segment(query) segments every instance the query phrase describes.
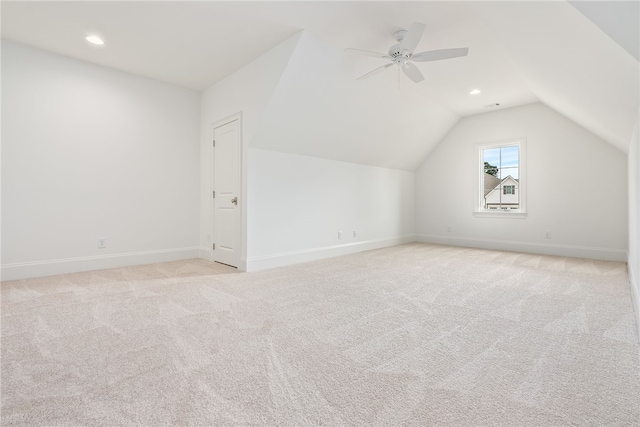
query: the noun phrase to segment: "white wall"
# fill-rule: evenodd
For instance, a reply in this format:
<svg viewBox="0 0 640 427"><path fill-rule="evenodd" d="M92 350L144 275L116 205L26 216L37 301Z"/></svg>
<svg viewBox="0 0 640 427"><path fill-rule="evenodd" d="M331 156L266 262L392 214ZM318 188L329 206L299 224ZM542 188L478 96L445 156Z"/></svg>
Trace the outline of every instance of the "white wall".
<svg viewBox="0 0 640 427"><path fill-rule="evenodd" d="M545 105L538 103L464 118L453 129L418 170L416 180L417 204L417 232L421 241L529 252L627 261L627 172L626 155ZM526 137L527 177L526 190L528 216L524 219L482 218L473 217L475 176L477 172L475 162L476 144L506 141ZM545 231L551 231L551 239L544 239ZM452 232L447 232L447 226L451 226Z"/></svg>
<svg viewBox="0 0 640 427"><path fill-rule="evenodd" d="M198 256L199 122L199 96L197 92L146 79L9 42L2 43L2 280ZM107 237L107 249L97 249L98 237Z"/></svg>
<svg viewBox="0 0 640 427"><path fill-rule="evenodd" d="M213 235L211 192L212 149L211 140L213 124L236 113L242 113L243 165L243 189L240 201L243 218L243 248L241 269L254 270L327 257L414 240L414 173L325 159L293 153L310 138L316 138L314 124L287 121L288 114L281 115L282 94L286 92L288 105L306 113L317 102L317 98L292 94L291 89L299 84L299 76L289 69L296 68L310 54L300 47L319 41L307 33L298 33L203 93L201 108L201 188L200 245L202 258L212 259L211 242L208 237ZM281 147L282 140L292 153L265 149L265 145ZM344 239L337 240L338 230L344 231ZM359 233L356 239L351 236L354 229ZM274 122L288 125L274 128ZM323 85L333 85L329 78ZM355 110L349 114L361 114ZM342 117L347 122L351 117Z"/></svg>
<svg viewBox="0 0 640 427"><path fill-rule="evenodd" d="M414 241L414 217L415 173L253 148L249 150L248 203L248 270L254 270L333 256ZM338 231L342 231L342 239L338 239Z"/></svg>
<svg viewBox="0 0 640 427"><path fill-rule="evenodd" d="M629 242L628 267L634 305L639 332L640 330L640 135L640 117L634 130L628 154L628 184L629 190L628 194L629 212Z"/></svg>

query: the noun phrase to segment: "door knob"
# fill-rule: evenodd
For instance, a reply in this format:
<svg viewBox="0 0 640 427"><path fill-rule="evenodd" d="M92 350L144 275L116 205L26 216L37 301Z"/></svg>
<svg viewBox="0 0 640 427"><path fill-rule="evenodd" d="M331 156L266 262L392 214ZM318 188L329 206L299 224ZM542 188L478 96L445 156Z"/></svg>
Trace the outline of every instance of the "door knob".
<svg viewBox="0 0 640 427"><path fill-rule="evenodd" d="M231 203L235 205L239 204L238 203L237 197L233 197L231 200Z"/></svg>

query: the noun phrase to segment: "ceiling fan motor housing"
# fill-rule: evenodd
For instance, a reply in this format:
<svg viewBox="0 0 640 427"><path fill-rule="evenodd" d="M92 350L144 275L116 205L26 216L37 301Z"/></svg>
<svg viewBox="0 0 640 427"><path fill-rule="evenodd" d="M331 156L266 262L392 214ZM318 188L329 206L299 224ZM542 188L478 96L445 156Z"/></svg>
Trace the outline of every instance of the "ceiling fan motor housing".
<svg viewBox="0 0 640 427"><path fill-rule="evenodd" d="M387 54L396 61L393 62L399 63L403 63L410 58L411 54L405 50L404 52L400 50L401 43L403 39L404 39L408 32L405 30L399 30L394 33L394 37L398 43L390 48Z"/></svg>
<svg viewBox="0 0 640 427"><path fill-rule="evenodd" d="M403 63L407 61L411 56L411 55L407 50L401 51L400 48L400 44L396 44L389 49L388 54L396 63Z"/></svg>

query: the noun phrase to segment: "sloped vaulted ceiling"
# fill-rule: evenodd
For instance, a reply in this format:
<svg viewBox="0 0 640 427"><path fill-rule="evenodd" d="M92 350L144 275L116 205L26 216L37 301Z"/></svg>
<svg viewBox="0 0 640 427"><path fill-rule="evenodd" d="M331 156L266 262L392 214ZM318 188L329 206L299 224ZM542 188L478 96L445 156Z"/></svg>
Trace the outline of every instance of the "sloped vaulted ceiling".
<svg viewBox="0 0 640 427"><path fill-rule="evenodd" d="M531 89L541 101L623 151L627 151L638 112L639 98L639 63L633 56L567 2L505 2L470 5L500 39L507 50L509 56Z"/></svg>
<svg viewBox="0 0 640 427"><path fill-rule="evenodd" d="M355 61L342 51L308 32L303 32L267 108L262 121L250 145L256 147L351 162L397 169L413 170L419 165L425 153L438 143L460 117L448 109L411 89L412 83L404 78L400 78L401 91L396 79L355 81L353 74L358 68ZM397 70L389 70L394 76Z"/></svg>
<svg viewBox="0 0 640 427"><path fill-rule="evenodd" d="M568 1L467 2L446 1L396 2L304 2L2 2L2 37L88 61L199 90L215 84L300 30L306 31L299 40L257 127L252 146L393 168L413 169L438 143L460 117L487 112L482 106L500 101L503 108L541 101L623 151L627 150L638 109L638 61ZM468 57L419 65L427 80L415 85L402 75L400 82L393 68L368 80L355 82L357 77L382 64L375 58L348 56L342 50L348 46L385 53L394 42L392 32L410 26L415 21L426 23L426 31L416 51L466 46L471 49ZM88 48L82 37L89 31L98 31L109 41L102 50ZM470 89L482 88L481 95L470 97ZM599 2L600 11L609 2Z"/></svg>
<svg viewBox="0 0 640 427"><path fill-rule="evenodd" d="M469 82L469 67L484 75L481 81L488 82L487 59L495 55L486 46L502 48L510 60L505 61L501 51L495 57L496 75L513 79L501 85L511 89L512 93L501 93L498 99L503 105L512 106L539 100L625 152L629 144L638 109L638 61L566 2L538 4L530 2L468 5L475 19L463 18L465 37L450 32L445 38L451 43L471 44L473 53L466 58L438 63L427 68L428 80L423 86L415 85L392 69L380 78L355 81L355 77L378 64L352 56L307 31L302 35L272 97L252 146L390 168L413 170L453 127L460 117L478 112L463 102L456 102L455 86ZM474 33L479 35L481 42L467 38ZM448 86L449 97L440 85ZM491 92L500 93L499 86Z"/></svg>

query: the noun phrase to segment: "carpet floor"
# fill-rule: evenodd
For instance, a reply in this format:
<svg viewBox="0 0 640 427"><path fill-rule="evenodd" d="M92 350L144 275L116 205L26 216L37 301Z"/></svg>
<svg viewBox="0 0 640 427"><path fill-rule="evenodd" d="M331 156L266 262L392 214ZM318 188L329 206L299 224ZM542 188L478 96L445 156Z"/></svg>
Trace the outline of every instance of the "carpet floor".
<svg viewBox="0 0 640 427"><path fill-rule="evenodd" d="M200 259L7 282L1 283L1 355L2 425L11 426L454 426L623 426L640 425L640 358L626 266L621 263L451 247L415 243L253 273L237 273L235 269Z"/></svg>

